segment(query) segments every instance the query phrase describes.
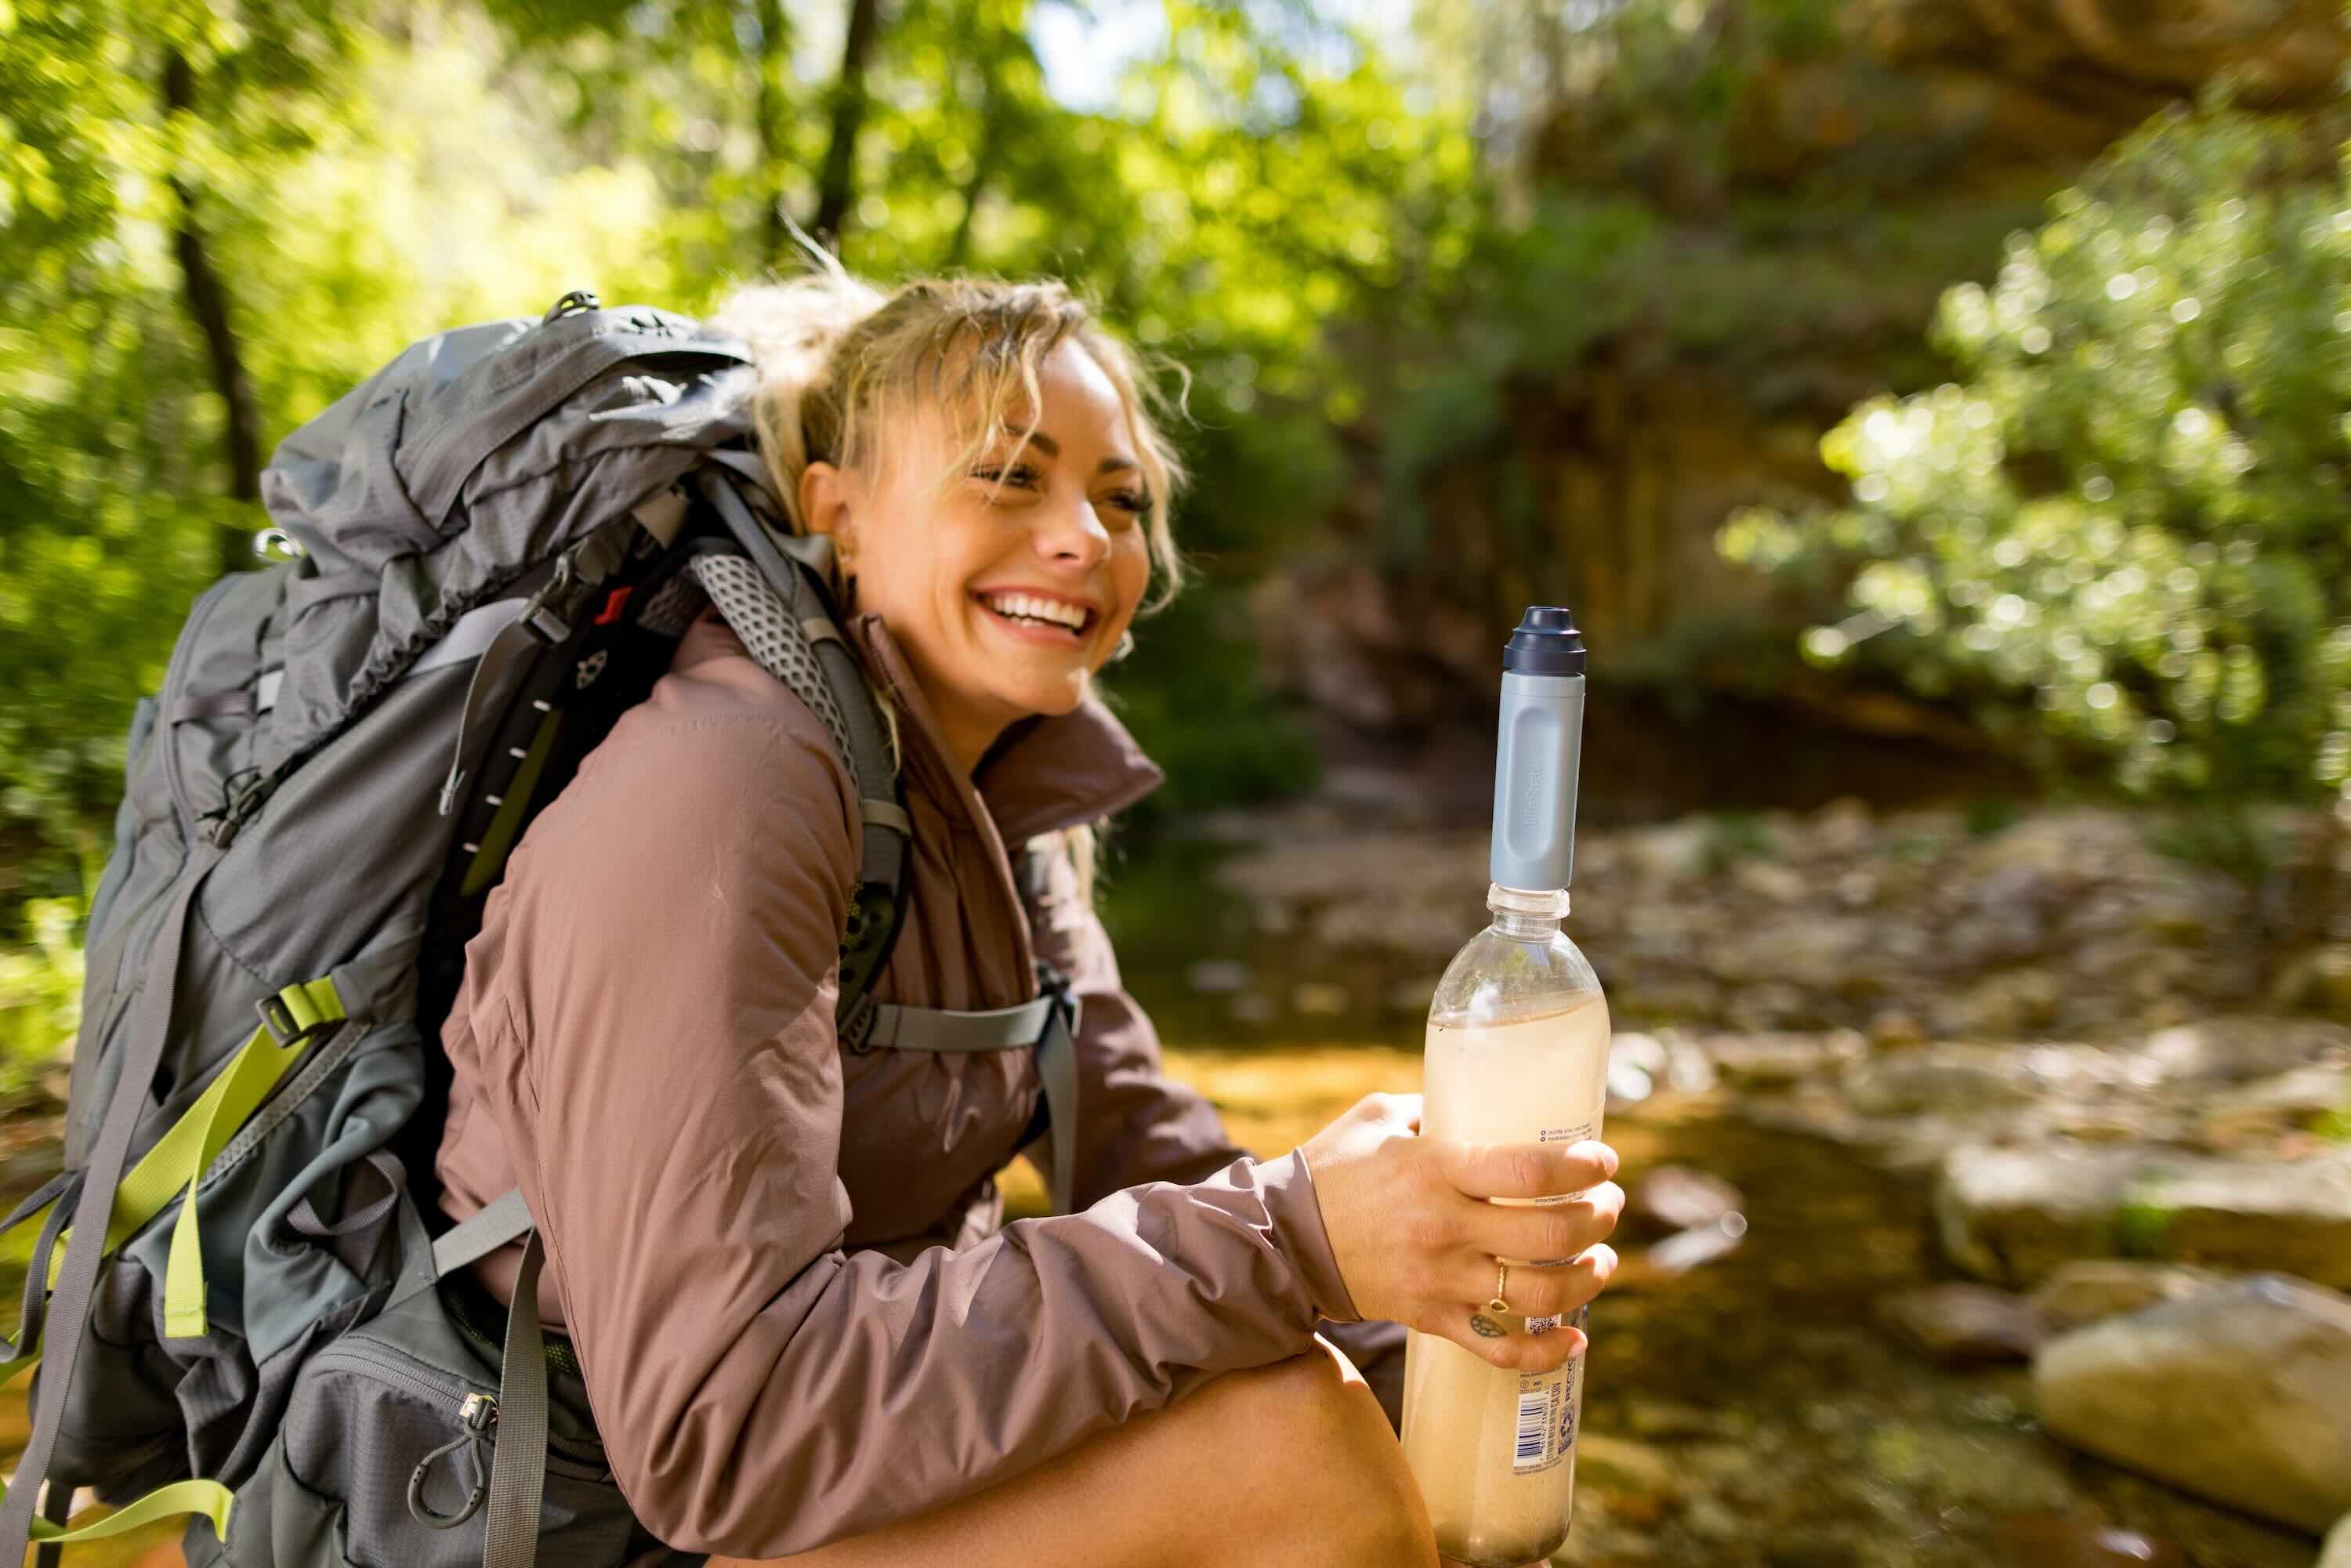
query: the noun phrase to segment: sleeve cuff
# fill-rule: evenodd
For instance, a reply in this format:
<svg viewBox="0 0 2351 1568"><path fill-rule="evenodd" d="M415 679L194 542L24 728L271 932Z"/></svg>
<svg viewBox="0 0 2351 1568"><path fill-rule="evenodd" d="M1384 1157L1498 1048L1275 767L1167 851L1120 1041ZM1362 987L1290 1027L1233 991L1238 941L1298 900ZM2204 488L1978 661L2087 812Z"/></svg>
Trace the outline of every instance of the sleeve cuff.
<svg viewBox="0 0 2351 1568"><path fill-rule="evenodd" d="M1295 1150L1280 1158L1258 1162L1258 1177L1279 1244L1311 1295L1317 1311L1332 1322L1345 1323L1362 1321L1336 1264L1317 1198L1312 1174L1302 1151Z"/></svg>

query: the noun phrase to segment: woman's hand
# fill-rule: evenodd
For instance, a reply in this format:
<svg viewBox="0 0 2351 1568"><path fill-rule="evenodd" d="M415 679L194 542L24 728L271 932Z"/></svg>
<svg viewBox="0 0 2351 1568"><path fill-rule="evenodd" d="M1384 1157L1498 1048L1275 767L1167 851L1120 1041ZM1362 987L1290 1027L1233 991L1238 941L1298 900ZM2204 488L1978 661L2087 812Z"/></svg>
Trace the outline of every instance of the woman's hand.
<svg viewBox="0 0 2351 1568"><path fill-rule="evenodd" d="M1573 1312L1599 1294L1616 1267L1616 1253L1604 1242L1616 1226L1625 1195L1610 1179L1618 1166L1615 1153L1605 1145L1475 1144L1418 1135L1421 1096L1376 1094L1366 1097L1302 1145L1335 1260L1361 1316L1395 1321L1457 1343L1495 1364L1522 1371L1547 1371L1564 1364L1585 1342L1573 1327L1530 1336L1521 1320ZM1485 1303L1496 1292L1498 1258L1510 1260L1506 1289L1507 1317L1485 1312ZM1479 1314L1507 1326L1506 1334L1489 1338L1470 1325ZM1484 1200L1555 1198L1570 1199L1536 1206L1502 1206Z"/></svg>

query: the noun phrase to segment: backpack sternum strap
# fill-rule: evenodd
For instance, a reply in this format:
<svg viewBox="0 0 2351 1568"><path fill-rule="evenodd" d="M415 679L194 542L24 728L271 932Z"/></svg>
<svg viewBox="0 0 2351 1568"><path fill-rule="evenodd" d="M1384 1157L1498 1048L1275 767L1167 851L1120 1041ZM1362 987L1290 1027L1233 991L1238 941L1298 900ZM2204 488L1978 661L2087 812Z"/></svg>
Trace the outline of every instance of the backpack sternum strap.
<svg viewBox="0 0 2351 1568"><path fill-rule="evenodd" d="M872 1022L852 1050L868 1051L876 1047L947 1054L1017 1049L1031 1046L1035 1049L1050 1120L1053 1166L1051 1176L1055 1213L1073 1211L1075 1144L1079 1113L1074 1040L1081 1003L1056 977L1037 998L1012 1008L964 1012L874 1002L870 1009Z"/></svg>

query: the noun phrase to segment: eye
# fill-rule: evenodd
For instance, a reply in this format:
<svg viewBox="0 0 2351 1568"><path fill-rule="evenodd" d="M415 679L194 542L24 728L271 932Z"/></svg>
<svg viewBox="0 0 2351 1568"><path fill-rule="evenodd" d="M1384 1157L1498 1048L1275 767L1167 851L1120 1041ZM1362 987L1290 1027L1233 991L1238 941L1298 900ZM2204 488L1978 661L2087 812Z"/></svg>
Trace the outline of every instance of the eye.
<svg viewBox="0 0 2351 1568"><path fill-rule="evenodd" d="M989 485L1010 486L1029 489L1039 487L1039 476L1037 470L1023 462L1005 466L983 466L973 469L970 476L975 479Z"/></svg>
<svg viewBox="0 0 2351 1568"><path fill-rule="evenodd" d="M1106 504L1127 513L1132 517L1140 517L1148 514L1151 508L1151 500L1146 493L1133 489L1121 489L1103 497Z"/></svg>

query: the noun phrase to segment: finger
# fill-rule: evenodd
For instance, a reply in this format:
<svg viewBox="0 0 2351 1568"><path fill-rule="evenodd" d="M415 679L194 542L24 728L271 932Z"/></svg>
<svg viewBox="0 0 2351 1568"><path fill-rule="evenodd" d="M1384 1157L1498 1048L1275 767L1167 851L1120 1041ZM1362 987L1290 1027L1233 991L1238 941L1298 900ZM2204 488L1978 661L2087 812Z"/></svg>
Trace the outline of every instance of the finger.
<svg viewBox="0 0 2351 1568"><path fill-rule="evenodd" d="M1505 1335L1492 1337L1478 1333L1470 1324L1479 1310L1466 1303L1449 1303L1433 1310L1412 1326L1424 1333L1445 1339L1490 1364L1523 1373L1541 1373L1554 1370L1583 1351L1587 1343L1583 1331L1566 1324L1539 1334L1526 1334L1522 1324L1513 1321Z"/></svg>
<svg viewBox="0 0 2351 1568"><path fill-rule="evenodd" d="M1431 1139L1429 1144L1440 1172L1456 1189L1472 1197L1531 1199L1579 1193L1611 1179L1619 1166L1615 1150L1592 1140L1573 1145L1513 1144L1468 1144L1448 1139Z"/></svg>
<svg viewBox="0 0 2351 1568"><path fill-rule="evenodd" d="M1465 1241L1472 1250L1497 1258L1536 1264L1564 1262L1614 1234L1626 1200L1622 1187L1605 1181L1573 1198L1522 1207L1474 1201L1461 1222Z"/></svg>
<svg viewBox="0 0 2351 1568"><path fill-rule="evenodd" d="M1543 1267L1512 1264L1509 1269L1502 1291L1510 1312L1505 1325L1516 1330L1522 1319L1571 1313L1600 1294L1619 1266L1619 1258L1614 1248L1601 1244L1593 1246L1565 1263ZM1469 1292L1480 1303L1490 1299L1500 1273L1490 1259L1479 1259L1447 1271L1453 1289Z"/></svg>

